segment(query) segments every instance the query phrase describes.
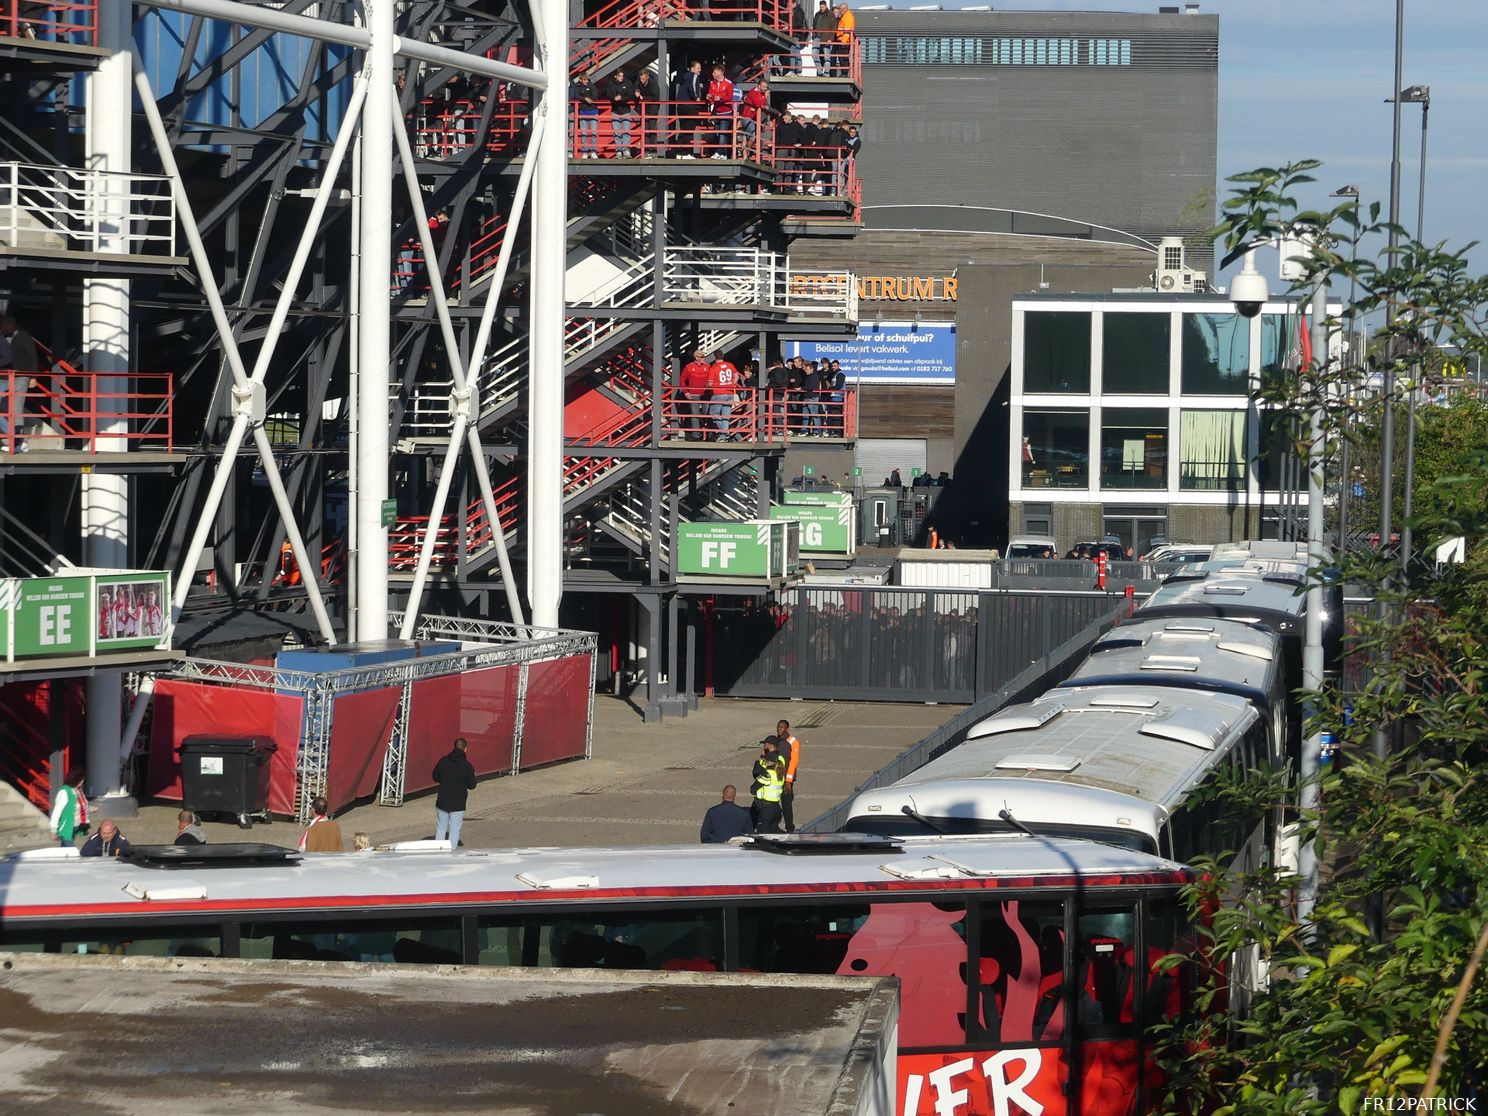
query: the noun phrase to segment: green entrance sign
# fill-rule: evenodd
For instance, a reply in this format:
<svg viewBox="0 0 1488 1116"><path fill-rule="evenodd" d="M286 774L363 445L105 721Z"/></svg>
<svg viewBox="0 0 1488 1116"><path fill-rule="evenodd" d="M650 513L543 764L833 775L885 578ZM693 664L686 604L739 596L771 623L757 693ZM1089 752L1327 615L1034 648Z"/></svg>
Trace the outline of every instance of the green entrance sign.
<svg viewBox="0 0 1488 1116"><path fill-rule="evenodd" d="M381 502L380 509L380 523L383 528L391 528L395 522L397 517L397 499L386 499Z"/></svg>
<svg viewBox="0 0 1488 1116"><path fill-rule="evenodd" d="M827 506L803 504L771 505L771 519L798 522L800 531L800 551L804 554L814 553L849 554L855 550L855 521L850 503L840 506Z"/></svg>
<svg viewBox="0 0 1488 1116"><path fill-rule="evenodd" d="M63 656L106 657L110 652L168 649L171 643L170 602L170 574L161 571L75 570L67 576L0 580L0 650L7 661Z"/></svg>
<svg viewBox="0 0 1488 1116"><path fill-rule="evenodd" d="M828 490L810 490L806 491L786 490L782 497L782 502L787 505L807 505L827 507L851 506L852 495L846 491Z"/></svg>
<svg viewBox="0 0 1488 1116"><path fill-rule="evenodd" d="M810 477L815 475L815 467L811 465L807 465L803 467L803 476Z"/></svg>
<svg viewBox="0 0 1488 1116"><path fill-rule="evenodd" d="M90 577L60 577L22 580L18 583L12 616L14 658L27 658L61 655L87 655L90 650L94 616Z"/></svg>
<svg viewBox="0 0 1488 1116"><path fill-rule="evenodd" d="M745 521L722 523L678 523L677 571L680 575L760 579L779 578L795 572L794 536L789 524L766 521Z"/></svg>
<svg viewBox="0 0 1488 1116"><path fill-rule="evenodd" d="M863 468L860 466L854 466L852 469L852 477L861 477L863 474Z"/></svg>
<svg viewBox="0 0 1488 1116"><path fill-rule="evenodd" d="M917 467L911 467L910 474L912 478L916 478L924 474L924 469Z"/></svg>

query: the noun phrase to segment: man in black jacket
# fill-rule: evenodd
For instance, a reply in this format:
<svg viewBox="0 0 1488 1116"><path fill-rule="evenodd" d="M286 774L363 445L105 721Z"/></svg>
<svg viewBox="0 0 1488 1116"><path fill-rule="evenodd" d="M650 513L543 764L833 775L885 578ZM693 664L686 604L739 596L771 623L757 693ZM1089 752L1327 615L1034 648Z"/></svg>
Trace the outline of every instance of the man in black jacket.
<svg viewBox="0 0 1488 1116"><path fill-rule="evenodd" d="M700 833L701 843L725 843L733 837L742 836L752 832L750 811L736 804L736 788L731 784L723 788L721 801L711 807L705 814Z"/></svg>
<svg viewBox="0 0 1488 1116"><path fill-rule="evenodd" d="M674 80L671 93L676 130L674 141L675 156L686 159L697 158L698 131L701 125L703 110L701 104L706 96L706 83L702 75L702 61L695 59Z"/></svg>
<svg viewBox="0 0 1488 1116"><path fill-rule="evenodd" d="M468 791L476 786L476 775L472 764L467 757L468 741L464 738L457 738L450 753L439 759L433 771L433 781L437 784L435 840L449 839L452 849L460 846L460 834L468 799Z"/></svg>
<svg viewBox="0 0 1488 1116"><path fill-rule="evenodd" d="M798 189L797 172L799 155L798 148L802 141L801 127L793 113L785 111L777 124L775 132L775 144L777 175L776 188L784 192Z"/></svg>

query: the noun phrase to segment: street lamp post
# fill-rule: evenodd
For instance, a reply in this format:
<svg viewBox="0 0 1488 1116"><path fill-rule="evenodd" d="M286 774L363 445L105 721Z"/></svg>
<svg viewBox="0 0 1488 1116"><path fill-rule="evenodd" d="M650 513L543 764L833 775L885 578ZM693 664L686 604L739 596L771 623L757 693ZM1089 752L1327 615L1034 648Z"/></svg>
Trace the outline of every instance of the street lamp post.
<svg viewBox="0 0 1488 1116"><path fill-rule="evenodd" d="M1392 341L1386 354L1382 374L1381 462L1379 504L1379 544L1382 551L1389 546L1392 533L1394 452L1394 346ZM1399 241L1398 233L1400 188L1401 102L1397 96L1393 100L1388 240L1390 264L1394 264ZM1403 81L1403 45L1405 0L1396 0L1394 71L1393 90L1401 90ZM1389 733L1381 726L1372 733L1372 749L1376 758L1382 760L1389 754ZM1387 303L1387 322L1393 328L1395 303L1392 296ZM1372 920L1377 928L1381 921L1376 910ZM1384 617L1383 605L1379 605L1379 617Z"/></svg>
<svg viewBox="0 0 1488 1116"><path fill-rule="evenodd" d="M1403 571L1407 571L1412 558L1413 534L1410 522L1413 512L1413 494L1415 463L1415 443L1417 398L1422 365L1419 352L1413 366L1411 387L1407 404L1407 437L1405 457L1405 478L1403 495L1400 562ZM1426 179L1426 161L1430 101L1430 86L1414 85L1400 91L1397 103L1417 103L1421 105L1421 144L1418 186L1418 213L1416 241L1422 244L1424 237L1424 210Z"/></svg>

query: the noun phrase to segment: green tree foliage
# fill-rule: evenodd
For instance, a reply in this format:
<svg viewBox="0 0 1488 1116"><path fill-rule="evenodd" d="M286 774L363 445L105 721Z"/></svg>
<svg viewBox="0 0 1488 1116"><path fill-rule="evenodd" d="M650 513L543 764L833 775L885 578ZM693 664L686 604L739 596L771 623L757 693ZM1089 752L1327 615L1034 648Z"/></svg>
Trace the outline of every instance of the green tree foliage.
<svg viewBox="0 0 1488 1116"><path fill-rule="evenodd" d="M1191 891L1194 909L1219 909L1203 932L1207 952L1199 1006L1226 1004L1225 964L1239 952L1258 951L1270 980L1242 1012L1217 1011L1161 1033L1158 1046L1175 1088L1167 1104L1172 1113L1361 1113L1367 1098L1418 1098L1427 1086L1440 1031L1450 1028L1433 1095L1488 1098L1488 974L1478 977L1452 1019L1452 1004L1488 924L1488 407L1469 399L1420 409L1415 529L1423 547L1458 533L1467 537L1468 561L1440 573L1423 564L1405 577L1387 552L1348 560L1345 575L1370 584L1387 607L1383 615L1353 618L1348 669L1310 696L1313 729L1325 728L1339 735L1340 757L1319 776L1319 807L1294 819L1303 840L1316 839L1322 869L1318 901L1308 922L1297 918L1295 877L1280 867L1241 877L1217 869ZM1357 228L1372 237L1386 231L1374 206L1357 222L1350 206L1327 212L1300 211L1293 194L1318 164L1304 163L1241 175L1216 234L1232 247L1303 230L1315 238L1300 291L1326 281L1334 292L1358 283L1358 311L1374 322L1368 368L1359 355L1266 389L1258 404L1301 414L1322 408L1331 452L1346 435L1370 451L1373 404L1356 389L1383 362L1395 367L1403 386L1442 344L1482 353L1485 280L1468 276L1462 254L1405 241L1396 253L1351 262L1349 245ZM1386 759L1374 759L1370 742L1378 729L1393 743ZM1382 902L1380 933L1369 925L1373 902Z"/></svg>

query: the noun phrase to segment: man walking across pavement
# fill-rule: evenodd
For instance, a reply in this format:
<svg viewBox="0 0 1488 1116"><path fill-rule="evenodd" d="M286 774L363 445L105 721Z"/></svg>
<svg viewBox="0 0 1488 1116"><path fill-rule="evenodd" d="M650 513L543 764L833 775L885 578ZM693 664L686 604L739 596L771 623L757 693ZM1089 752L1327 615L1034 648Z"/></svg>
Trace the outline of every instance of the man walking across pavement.
<svg viewBox="0 0 1488 1116"><path fill-rule="evenodd" d="M436 827L435 840L444 840L447 836L453 849L459 847L461 830L468 800L468 791L476 786L476 771L467 756L468 742L464 737L455 739L451 752L440 759L433 770L433 779L439 788L436 800Z"/></svg>
<svg viewBox="0 0 1488 1116"><path fill-rule="evenodd" d="M748 834L752 829L750 811L736 804L736 787L727 784L722 790L722 800L708 809L703 820L700 833L700 843L725 843L732 838Z"/></svg>
<svg viewBox="0 0 1488 1116"><path fill-rule="evenodd" d="M312 810L313 816L309 825L302 834L299 843L299 849L303 852L344 852L344 839L338 823L331 818L327 799L323 796L316 796L312 801Z"/></svg>
<svg viewBox="0 0 1488 1116"><path fill-rule="evenodd" d="M87 826L87 808L80 789L84 779L84 773L80 771L71 772L57 793L50 819L50 829L62 848L74 846L76 835Z"/></svg>
<svg viewBox="0 0 1488 1116"><path fill-rule="evenodd" d="M793 809L793 799L801 749L801 744L798 738L791 734L789 721L782 720L777 723L776 735L781 743L780 749L784 763L784 783L780 802L786 833L795 832Z"/></svg>

